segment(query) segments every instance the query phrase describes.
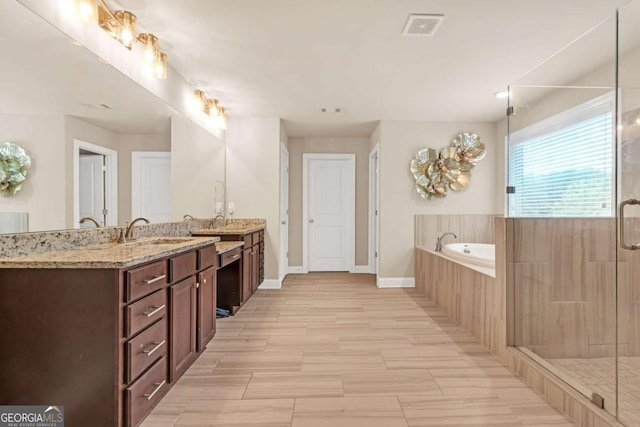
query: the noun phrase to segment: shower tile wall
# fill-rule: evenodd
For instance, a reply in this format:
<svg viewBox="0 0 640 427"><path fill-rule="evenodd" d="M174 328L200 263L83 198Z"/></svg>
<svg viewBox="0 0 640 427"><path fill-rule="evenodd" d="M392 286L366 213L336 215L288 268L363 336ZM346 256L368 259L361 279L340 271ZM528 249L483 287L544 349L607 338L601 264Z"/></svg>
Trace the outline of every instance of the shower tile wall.
<svg viewBox="0 0 640 427"><path fill-rule="evenodd" d="M438 236L445 232L449 231L455 233L458 238L454 239L451 237L447 238L446 243L454 241L461 242L484 243L494 243L494 224L496 215L481 215L464 214L460 215L415 215L415 245L418 247L433 250Z"/></svg>
<svg viewBox="0 0 640 427"><path fill-rule="evenodd" d="M544 358L588 358L611 357L615 356L616 262L616 224L613 218L555 218L551 219L515 219L513 227L513 244L512 265L514 273L515 306L515 344L528 348ZM640 355L640 328L634 325L640 325L640 254L621 251L619 255L620 265L618 269L618 290L620 317L619 331L621 355ZM640 228L640 221L630 225Z"/></svg>

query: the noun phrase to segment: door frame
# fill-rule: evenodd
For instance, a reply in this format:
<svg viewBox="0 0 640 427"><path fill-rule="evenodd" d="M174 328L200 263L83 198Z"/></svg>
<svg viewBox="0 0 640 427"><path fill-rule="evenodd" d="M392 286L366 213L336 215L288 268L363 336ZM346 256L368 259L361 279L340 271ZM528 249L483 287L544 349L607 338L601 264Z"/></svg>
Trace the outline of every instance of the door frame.
<svg viewBox="0 0 640 427"><path fill-rule="evenodd" d="M356 158L355 154L341 154L333 153L329 154L309 153L303 153L303 209L302 222L303 236L302 247L303 251L302 272L309 273L309 211L308 207L309 201L309 174L310 170L309 163L313 160L344 160L348 161L351 179L349 181L351 187L347 189L350 193L349 211L347 229L348 237L348 258L349 272L355 273L355 200L356 178Z"/></svg>
<svg viewBox="0 0 640 427"><path fill-rule="evenodd" d="M279 274L279 281L281 285L288 271L288 232L290 227L288 214L289 208L289 153L283 142L280 142L280 227L280 251ZM286 208L283 213L283 203L286 197ZM287 234L283 233L283 228L286 228Z"/></svg>
<svg viewBox="0 0 640 427"><path fill-rule="evenodd" d="M117 160L118 152L101 146L77 139L74 139L73 164L73 195L74 199L73 222L73 228L79 228L79 222L80 218L79 211L79 166L80 150L84 150L105 156L105 197L107 213L105 222L105 226L114 226L118 225L118 172Z"/></svg>
<svg viewBox="0 0 640 427"><path fill-rule="evenodd" d="M148 157L159 158L166 158L171 159L171 151L132 151L131 164L131 219L143 216L137 210L135 200L140 200L141 196L140 191L140 176L139 172L140 170L139 166L140 162L143 157L150 158Z"/></svg>
<svg viewBox="0 0 640 427"><path fill-rule="evenodd" d="M379 146L377 143L369 154L369 231L368 246L369 274L378 274L378 264L379 246L379 168Z"/></svg>

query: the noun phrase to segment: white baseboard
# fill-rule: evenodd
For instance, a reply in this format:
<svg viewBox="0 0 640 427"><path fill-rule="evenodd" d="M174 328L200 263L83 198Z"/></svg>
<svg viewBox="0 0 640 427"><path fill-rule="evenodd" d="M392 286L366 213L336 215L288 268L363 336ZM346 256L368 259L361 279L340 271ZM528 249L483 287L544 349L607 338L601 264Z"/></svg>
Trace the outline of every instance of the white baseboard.
<svg viewBox="0 0 640 427"><path fill-rule="evenodd" d="M411 277L406 277L388 278L378 277L377 284L378 288L415 288L415 278Z"/></svg>
<svg viewBox="0 0 640 427"><path fill-rule="evenodd" d="M281 289L281 283L282 282L277 279L265 279L262 284L257 288L259 289Z"/></svg>
<svg viewBox="0 0 640 427"><path fill-rule="evenodd" d="M302 266L288 266L287 273L288 274L301 274L305 273Z"/></svg>
<svg viewBox="0 0 640 427"><path fill-rule="evenodd" d="M356 265L354 270L353 273L360 274L368 274L370 273L370 269L369 265Z"/></svg>

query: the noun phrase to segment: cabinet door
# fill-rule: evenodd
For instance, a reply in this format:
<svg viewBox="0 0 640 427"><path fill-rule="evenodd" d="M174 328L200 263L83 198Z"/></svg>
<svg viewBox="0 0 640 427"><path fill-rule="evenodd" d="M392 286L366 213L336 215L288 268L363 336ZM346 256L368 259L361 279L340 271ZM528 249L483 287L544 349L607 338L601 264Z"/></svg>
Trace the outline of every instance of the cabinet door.
<svg viewBox="0 0 640 427"><path fill-rule="evenodd" d="M252 262L251 277L251 281L252 293L256 291L258 287L259 283L260 258L260 246L261 245L257 244L252 247Z"/></svg>
<svg viewBox="0 0 640 427"><path fill-rule="evenodd" d="M213 267L199 273L198 278L199 287L198 288L198 319L197 326L198 330L197 337L197 351L201 352L205 349L206 345L213 337L215 333L216 311L216 295L217 287L216 280L217 268Z"/></svg>
<svg viewBox="0 0 640 427"><path fill-rule="evenodd" d="M194 275L170 287L170 328L171 344L170 381L175 382L186 370L196 357L196 332L197 296L196 279Z"/></svg>
<svg viewBox="0 0 640 427"><path fill-rule="evenodd" d="M243 260L242 269L242 294L241 299L244 304L249 298L251 291L251 275L252 267L251 269L252 261L252 248L250 247L243 250L243 255L242 262Z"/></svg>

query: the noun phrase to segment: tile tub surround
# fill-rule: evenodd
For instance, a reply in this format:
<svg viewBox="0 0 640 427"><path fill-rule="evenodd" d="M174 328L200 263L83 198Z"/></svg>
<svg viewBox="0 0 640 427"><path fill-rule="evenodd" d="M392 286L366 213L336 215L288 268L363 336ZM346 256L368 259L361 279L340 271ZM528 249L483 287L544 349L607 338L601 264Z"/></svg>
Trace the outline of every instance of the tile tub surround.
<svg viewBox="0 0 640 427"><path fill-rule="evenodd" d="M513 283L507 283L507 277L513 274L513 219L497 217L495 223L496 265L496 277L492 284L479 278L472 278L463 267L420 249L416 248L416 289L428 295L435 295L434 303L467 323L474 317L478 323L469 329L480 342L499 358L504 365L517 374L533 389L573 420L577 427L621 426L612 416L598 409L587 399L519 350L508 346L513 344L512 331L506 329L509 321L512 325L513 304L507 302L513 299ZM459 281L458 294L436 280ZM481 283L478 290L467 289L469 280Z"/></svg>
<svg viewBox="0 0 640 427"><path fill-rule="evenodd" d="M415 246L433 249L435 249L436 239L445 232L454 232L457 236L457 240L450 236L445 239L443 243L461 242L482 243L486 243L490 244L494 243L494 223L497 215L471 214L463 214L455 215L415 215Z"/></svg>
<svg viewBox="0 0 640 427"><path fill-rule="evenodd" d="M64 250L35 253L23 256L8 258L0 258L0 268L26 268L33 269L37 268L98 269L123 268L173 255L177 253L207 245L215 242L219 242L219 238L211 237L189 237L187 241L178 237L163 237L162 244L155 243L157 238L141 238L129 243L109 243Z"/></svg>
<svg viewBox="0 0 640 427"><path fill-rule="evenodd" d="M28 255L34 253L65 250L88 246L116 242L118 235L118 230L124 226L96 228L59 230L0 235L0 258L8 258ZM197 218L197 219L175 222L151 224L137 224L134 231L136 237L185 236L190 236L192 230L206 229L214 218ZM247 225L265 223L264 219L233 219L229 222L234 225L246 224Z"/></svg>

